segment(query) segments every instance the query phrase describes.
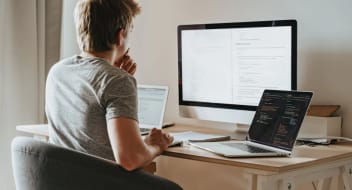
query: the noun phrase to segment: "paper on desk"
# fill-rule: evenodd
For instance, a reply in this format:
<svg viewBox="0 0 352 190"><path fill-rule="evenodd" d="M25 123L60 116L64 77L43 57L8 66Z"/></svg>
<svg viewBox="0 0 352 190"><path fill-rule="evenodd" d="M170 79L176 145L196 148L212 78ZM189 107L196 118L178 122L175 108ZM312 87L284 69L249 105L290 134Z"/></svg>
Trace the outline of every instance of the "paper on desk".
<svg viewBox="0 0 352 190"><path fill-rule="evenodd" d="M219 141L230 140L230 136L222 135L207 134L190 131L185 131L187 132L170 133L170 135L174 137L175 140L173 141L182 142L188 141L197 142L201 142Z"/></svg>
<svg viewBox="0 0 352 190"><path fill-rule="evenodd" d="M331 144L329 143L335 142L333 143L345 141L350 142L352 142L352 139L351 138L335 136L327 136L325 137L318 137L304 138L300 138L296 140L308 141L316 143Z"/></svg>

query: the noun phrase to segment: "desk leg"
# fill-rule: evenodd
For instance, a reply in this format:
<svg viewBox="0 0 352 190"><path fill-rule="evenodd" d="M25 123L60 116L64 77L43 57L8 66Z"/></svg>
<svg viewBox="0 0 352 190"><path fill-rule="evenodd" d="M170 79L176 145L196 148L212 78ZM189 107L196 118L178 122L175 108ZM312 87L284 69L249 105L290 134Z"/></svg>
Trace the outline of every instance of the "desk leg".
<svg viewBox="0 0 352 190"><path fill-rule="evenodd" d="M316 182L312 182L313 186L315 190L329 190L331 186L332 178L333 177L327 177L329 178L322 179Z"/></svg>
<svg viewBox="0 0 352 190"><path fill-rule="evenodd" d="M257 176L256 189L257 190L278 190L280 186L283 186L280 184L280 180L276 179L271 176L259 176L261 175ZM290 189L288 190L293 190L291 189ZM287 190L286 188L285 190Z"/></svg>
<svg viewBox="0 0 352 190"><path fill-rule="evenodd" d="M247 184L248 184L246 189L249 190L257 190L257 175L255 174L246 173L244 176L246 178L248 182Z"/></svg>
<svg viewBox="0 0 352 190"><path fill-rule="evenodd" d="M156 171L156 163L154 160L153 162L149 164L150 165L143 167L145 168L142 168L143 171L151 174L154 175Z"/></svg>
<svg viewBox="0 0 352 190"><path fill-rule="evenodd" d="M339 189L352 190L352 164L348 165L342 167L342 171L340 176L339 185Z"/></svg>

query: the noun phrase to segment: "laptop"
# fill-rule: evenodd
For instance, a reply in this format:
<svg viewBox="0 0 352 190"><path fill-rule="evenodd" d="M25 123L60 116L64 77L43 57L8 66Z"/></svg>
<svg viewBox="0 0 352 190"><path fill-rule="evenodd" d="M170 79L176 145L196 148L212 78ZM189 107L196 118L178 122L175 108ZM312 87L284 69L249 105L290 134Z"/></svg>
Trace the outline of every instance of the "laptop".
<svg viewBox="0 0 352 190"><path fill-rule="evenodd" d="M271 90L265 90L262 96L251 124L245 141L208 142L190 142L191 145L201 148L226 157L250 157L273 156L290 156L292 152L300 127L305 116L313 94L312 92L291 91Z"/></svg>
<svg viewBox="0 0 352 190"><path fill-rule="evenodd" d="M152 128L156 128L161 129L163 125L163 121L167 100L169 90L167 86L153 85L137 85L138 103L138 110L139 126L141 134L142 135L148 134Z"/></svg>

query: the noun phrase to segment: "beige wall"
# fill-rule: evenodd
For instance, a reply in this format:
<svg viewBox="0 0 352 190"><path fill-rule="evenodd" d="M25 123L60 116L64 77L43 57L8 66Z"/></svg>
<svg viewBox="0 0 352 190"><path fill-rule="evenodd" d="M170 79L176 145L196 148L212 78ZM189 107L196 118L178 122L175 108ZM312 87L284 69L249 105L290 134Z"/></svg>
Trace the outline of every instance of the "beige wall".
<svg viewBox="0 0 352 190"><path fill-rule="evenodd" d="M343 117L343 135L352 138L352 98L352 89L348 84L352 79L352 75L348 74L352 71L352 40L350 36L352 29L350 22L352 15L348 8L352 6L352 1L348 0L312 0L308 1L300 0L250 0L246 1L235 0L141 0L142 8L142 13L137 17L134 30L130 37L131 54L138 63L138 70L136 74L139 83L150 84L162 84L170 86L170 92L165 119L171 121L210 127L227 127L234 124L203 121L182 118L178 115L177 62L177 48L176 27L180 24L226 22L280 19L296 19L298 23L298 89L314 91L315 93L313 100L313 104L337 104L342 106L341 113ZM76 0L64 0L64 10L61 57L66 57L79 52L75 38L75 32L72 17L72 11Z"/></svg>
<svg viewBox="0 0 352 190"><path fill-rule="evenodd" d="M352 1L348 0L333 1L329 0L312 0L308 1L298 0L265 0L251 0L247 1L235 0L140 0L143 8L142 14L135 21L135 29L131 37L131 53L138 63L137 76L139 83L152 84L167 84L170 88L170 93L166 115L166 119L182 123L188 123L212 127L225 125L221 123L203 122L178 117L177 66L177 47L176 28L179 24L225 22L279 19L296 19L298 23L298 89L303 90L310 90L315 92L313 103L318 104L337 104L342 105L343 125L343 134L352 138L352 88L349 84L352 79L351 70L352 72L352 25L350 25Z"/></svg>
<svg viewBox="0 0 352 190"><path fill-rule="evenodd" d="M166 120L209 127L227 127L229 124L202 121L180 118L178 114L177 63L177 48L176 27L180 24L245 21L279 19L296 19L298 23L298 89L315 91L313 103L318 104L338 104L342 106L341 113L343 117L343 135L352 138L352 88L349 84L352 79L351 73L352 69L352 26L350 22L352 15L351 9L352 1L348 0L312 0L308 1L300 0L249 0L245 1L237 0L141 0L143 8L142 14L137 18L134 31L131 37L131 53L138 63L137 79L139 83L150 84L162 84L170 86L170 92L166 115ZM186 189L192 190L201 189L233 189L234 185L237 189L244 189L236 180L244 179L236 170L224 166L204 164L200 162L163 158L158 163L158 174L178 182ZM310 184L304 184L297 189L310 190L314 187ZM214 177L223 185L214 182ZM230 180L230 176L236 176Z"/></svg>

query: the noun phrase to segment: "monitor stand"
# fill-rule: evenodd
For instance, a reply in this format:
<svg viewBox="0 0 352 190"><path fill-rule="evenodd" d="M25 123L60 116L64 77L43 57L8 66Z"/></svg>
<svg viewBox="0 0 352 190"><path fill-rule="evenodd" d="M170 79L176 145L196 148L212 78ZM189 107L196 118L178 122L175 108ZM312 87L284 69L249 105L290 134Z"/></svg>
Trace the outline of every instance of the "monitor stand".
<svg viewBox="0 0 352 190"><path fill-rule="evenodd" d="M245 140L249 130L249 126L251 125L245 124L237 124L239 123L235 124L235 129L231 135L231 139L238 140Z"/></svg>
<svg viewBox="0 0 352 190"><path fill-rule="evenodd" d="M237 123L235 127L235 132L242 133L248 133L250 125L246 124L239 124Z"/></svg>

